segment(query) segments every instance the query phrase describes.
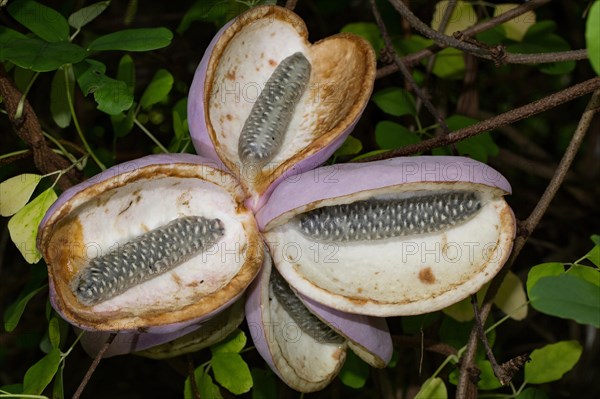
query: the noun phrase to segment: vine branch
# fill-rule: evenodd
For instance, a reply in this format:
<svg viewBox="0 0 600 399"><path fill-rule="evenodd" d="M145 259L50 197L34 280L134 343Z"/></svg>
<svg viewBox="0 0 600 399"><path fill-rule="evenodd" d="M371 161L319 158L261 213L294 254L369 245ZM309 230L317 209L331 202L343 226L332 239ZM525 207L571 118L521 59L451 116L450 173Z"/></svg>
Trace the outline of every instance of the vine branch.
<svg viewBox="0 0 600 399"><path fill-rule="evenodd" d="M415 93L434 117L438 124L441 126L445 133L449 133L449 129L443 117L427 97L421 88L417 85L408 68L404 64L396 52L391 38L388 33L374 0L370 0L371 8L383 38L385 42L386 50L392 56L395 63L405 79L409 84Z"/></svg>
<svg viewBox="0 0 600 399"><path fill-rule="evenodd" d="M79 399L81 395L87 384L91 378L102 358L116 337L117 333L111 333L104 344L96 355L76 391L72 398L73 399Z"/></svg>
<svg viewBox="0 0 600 399"><path fill-rule="evenodd" d="M0 69L0 94L4 103L8 118L14 129L18 137L22 139L31 149L33 154L34 163L37 169L44 174L49 174L56 171L68 169L72 164L61 156L53 152L44 138L42 128L36 115L28 100L23 96L3 69ZM76 169L72 168L63 174L58 183L59 187L64 190L81 181L81 175ZM18 116L19 104L21 104L22 112Z"/></svg>
<svg viewBox="0 0 600 399"><path fill-rule="evenodd" d="M520 225L520 233L514 242L512 252L506 264L497 276L493 279L485 296L479 313L481 324L485 323L491 309L493 301L499 289L501 284L508 272L512 267L526 242L542 218L563 182L590 126L594 115L600 111L600 91L597 87L580 119L577 127L563 156L552 178L537 204L530 214ZM467 398L469 393L473 391L473 381L469 379L469 371L473 368L478 336L477 326L474 326L471 331L466 351L461 361L460 374L456 397L460 399ZM595 78L594 80L600 80L600 78Z"/></svg>
<svg viewBox="0 0 600 399"><path fill-rule="evenodd" d="M527 12L535 9L550 2L550 0L531 0L500 15L472 26L460 32L459 36L463 38L468 38L513 19ZM505 63L532 64L587 59L587 53L586 49L558 52L531 54L525 54L510 53L501 61ZM408 66L416 65L423 59L432 55L443 48L437 44L435 44L427 48L401 58L402 62ZM381 68L377 71L376 79L382 78L395 72L399 69L395 63ZM427 25L423 24L426 28L430 29Z"/></svg>
<svg viewBox="0 0 600 399"><path fill-rule="evenodd" d="M431 149L455 143L466 138L510 124L545 111L594 91L600 89L600 77L595 77L538 100L482 121L478 123L456 131L448 135L428 139L416 144L410 145L397 149L368 157L362 158L360 162L366 162L408 155L431 150Z"/></svg>

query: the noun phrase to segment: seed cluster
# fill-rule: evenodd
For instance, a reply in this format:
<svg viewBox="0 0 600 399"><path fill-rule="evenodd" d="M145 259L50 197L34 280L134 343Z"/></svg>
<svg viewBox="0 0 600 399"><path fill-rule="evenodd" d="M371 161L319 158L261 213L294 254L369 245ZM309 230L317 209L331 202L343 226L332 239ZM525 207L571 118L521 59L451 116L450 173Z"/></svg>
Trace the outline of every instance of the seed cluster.
<svg viewBox="0 0 600 399"><path fill-rule="evenodd" d="M270 77L257 99L243 127L239 138L238 151L241 162L245 165L254 165L262 167L276 155L282 143L296 106L307 87L310 78L311 64L301 52L297 52L281 61Z"/></svg>
<svg viewBox="0 0 600 399"><path fill-rule="evenodd" d="M186 216L174 220L160 227L150 231L122 245L105 255L94 258L76 275L72 283L72 291L80 303L90 306L118 295L135 286L170 270L209 248L220 240L225 233L223 222L219 219L209 219L197 216Z"/></svg>
<svg viewBox="0 0 600 399"><path fill-rule="evenodd" d="M346 204L322 207L303 214L298 217L298 225L300 230L304 235L317 240L338 242L383 239L401 236L423 234L441 231L456 225L472 217L482 206L481 199L477 193L465 191L451 191L401 199L383 200L373 199Z"/></svg>
<svg viewBox="0 0 600 399"><path fill-rule="evenodd" d="M274 295L285 310L292 318L301 331L308 334L320 342L329 343L339 343L343 341L343 338L309 311L291 289L288 284L279 273L276 269L273 269L270 276L270 286Z"/></svg>

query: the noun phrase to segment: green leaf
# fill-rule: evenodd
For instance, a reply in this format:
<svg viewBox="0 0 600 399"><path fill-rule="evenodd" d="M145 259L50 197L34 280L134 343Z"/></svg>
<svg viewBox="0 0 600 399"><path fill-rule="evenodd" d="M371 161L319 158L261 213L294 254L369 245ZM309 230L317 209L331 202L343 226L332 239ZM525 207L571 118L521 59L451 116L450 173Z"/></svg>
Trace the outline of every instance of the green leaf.
<svg viewBox="0 0 600 399"><path fill-rule="evenodd" d="M555 31L557 27L557 23L552 20L542 20L529 27L525 35L529 38L533 38L542 37L551 33Z"/></svg>
<svg viewBox="0 0 600 399"><path fill-rule="evenodd" d="M487 360L477 360L477 365L480 371L479 379L477 385L479 389L484 390L491 390L496 389L502 386L502 385L495 375L492 368L491 363Z"/></svg>
<svg viewBox="0 0 600 399"><path fill-rule="evenodd" d="M8 41L4 46L0 54L2 57L0 60L8 60L20 67L27 69L31 69L37 72L45 72L55 70L64 64L75 63L79 62L87 56L87 52L81 47L71 43L65 42L54 42L50 43L34 38L26 38L24 39L16 39Z"/></svg>
<svg viewBox="0 0 600 399"><path fill-rule="evenodd" d="M389 150L373 150L375 151L371 151L364 154L358 155L358 156L351 159L351 161L357 161L361 159L365 158L379 154L387 152Z"/></svg>
<svg viewBox="0 0 600 399"><path fill-rule="evenodd" d="M36 247L36 238L39 224L47 210L58 197L52 188L49 188L15 214L8 222L8 227L11 238L27 262L31 264L36 263L41 259L41 255Z"/></svg>
<svg viewBox="0 0 600 399"><path fill-rule="evenodd" d="M494 156L498 154L499 150L488 132L484 132L482 133L468 138L456 143L456 147L460 155L468 155L475 159L486 163L489 156ZM460 115L452 115L446 119L446 123L451 131L456 131L479 122L475 119Z"/></svg>
<svg viewBox="0 0 600 399"><path fill-rule="evenodd" d="M78 83L82 91L85 95L93 93L95 101L98 105L98 109L110 115L116 115L131 108L133 104L133 96L125 82L113 79L105 75L106 67L100 62L89 59L86 62L74 65Z"/></svg>
<svg viewBox="0 0 600 399"><path fill-rule="evenodd" d="M416 111L414 97L407 91L399 87L390 87L381 90L373 94L373 100L379 108L388 114L395 116L410 115L416 115Z"/></svg>
<svg viewBox="0 0 600 399"><path fill-rule="evenodd" d="M64 128L68 127L71 122L71 114L67 94L66 96L67 87L70 91L71 98L74 98L74 86L72 82L67 86L65 72L62 68L56 70L51 83L50 100L50 109L53 120L59 127ZM72 78L72 75L68 75Z"/></svg>
<svg viewBox="0 0 600 399"><path fill-rule="evenodd" d="M120 60L119 63L116 76L117 80L125 82L132 95L134 94L135 86L135 68L134 63L132 58L129 54L125 54Z"/></svg>
<svg viewBox="0 0 600 399"><path fill-rule="evenodd" d="M461 322L469 321L474 318L473 309L470 296L446 308L442 309L443 313L449 316L455 320Z"/></svg>
<svg viewBox="0 0 600 399"><path fill-rule="evenodd" d="M140 102L141 106L145 109L161 101L167 97L172 88L174 80L172 75L166 69L159 69L155 74L152 80L142 95Z"/></svg>
<svg viewBox="0 0 600 399"><path fill-rule="evenodd" d="M598 246L600 246L600 235L594 234L590 237L590 238L593 243Z"/></svg>
<svg viewBox="0 0 600 399"><path fill-rule="evenodd" d="M276 380L273 373L269 370L265 370L256 368L252 368L251 373L253 381L252 399L277 399Z"/></svg>
<svg viewBox="0 0 600 399"><path fill-rule="evenodd" d="M184 97L176 103L172 110L172 116L174 136L173 142L171 144L169 149L173 152L178 152L180 149L185 139L189 140L189 128L187 122L187 98Z"/></svg>
<svg viewBox="0 0 600 399"><path fill-rule="evenodd" d="M585 257L597 267L600 267L600 245L597 244L587 253Z"/></svg>
<svg viewBox="0 0 600 399"><path fill-rule="evenodd" d="M211 352L215 355L221 353L239 353L245 346L247 342L247 338L244 332L238 328L230 334L222 341L212 346L211 347Z"/></svg>
<svg viewBox="0 0 600 399"><path fill-rule="evenodd" d="M577 276L566 274L541 278L531 289L530 294L530 298L532 306L539 311L546 314L558 317L575 320L579 323L592 325L597 328L600 328L600 287Z"/></svg>
<svg viewBox="0 0 600 399"><path fill-rule="evenodd" d="M414 399L444 399L448 398L446 386L441 378L436 377L427 379L419 391L415 396Z"/></svg>
<svg viewBox="0 0 600 399"><path fill-rule="evenodd" d="M595 1L591 8L590 8L586 23L585 37L586 41L586 46L590 63L595 72L600 76L600 1Z"/></svg>
<svg viewBox="0 0 600 399"><path fill-rule="evenodd" d="M22 384L9 384L11 385L7 385L0 387L0 391L3 391L3 393L18 394L22 394L23 392L23 388Z"/></svg>
<svg viewBox="0 0 600 399"><path fill-rule="evenodd" d="M49 322L48 333L49 339L51 344L53 348L59 348L61 339L60 336L60 325L59 321L56 317L52 317Z"/></svg>
<svg viewBox="0 0 600 399"><path fill-rule="evenodd" d="M111 1L101 1L82 8L75 12L71 14L68 18L68 24L76 29L80 29L92 21L102 13L109 5Z"/></svg>
<svg viewBox="0 0 600 399"><path fill-rule="evenodd" d="M531 361L525 364L525 382L533 384L540 384L558 380L566 373L572 369L578 361L582 352L582 348L578 341L563 341L547 345L539 349L534 350L530 355Z"/></svg>
<svg viewBox="0 0 600 399"><path fill-rule="evenodd" d="M334 154L334 156L342 156L355 155L361 152L363 147L360 140L352 136L348 136L345 140L343 144L338 148Z"/></svg>
<svg viewBox="0 0 600 399"><path fill-rule="evenodd" d="M52 350L45 356L28 369L24 377L23 388L23 394L40 395L45 388L52 380L58 369L59 364L61 360L61 352L56 348Z"/></svg>
<svg viewBox="0 0 600 399"><path fill-rule="evenodd" d="M550 263L545 263L534 266L529 270L526 284L527 292L528 296L531 296L531 288L536 284L538 280L544 277L553 276L557 276L564 273L564 266L562 263L554 262L548 262Z"/></svg>
<svg viewBox="0 0 600 399"><path fill-rule="evenodd" d="M457 1L455 7L452 11L449 21L443 33L450 35L457 31L462 31L476 23L478 19L477 15L472 5L463 1ZM431 25L432 28L439 31L439 28L444 15L448 6L449 0L443 0L436 3Z"/></svg>
<svg viewBox="0 0 600 399"><path fill-rule="evenodd" d="M64 380L63 376L64 368L64 361L59 367L58 371L55 375L53 387L52 392L52 399L64 399Z"/></svg>
<svg viewBox="0 0 600 399"><path fill-rule="evenodd" d="M17 0L10 3L7 9L8 13L16 20L40 38L48 42L54 42L65 41L69 39L69 27L65 18L58 11L32 0Z"/></svg>
<svg viewBox="0 0 600 399"><path fill-rule="evenodd" d="M529 387L522 391L516 398L517 399L548 399L548 398L547 394L543 391L537 388L531 387Z"/></svg>
<svg viewBox="0 0 600 399"><path fill-rule="evenodd" d="M363 388L369 375L370 369L369 365L366 363L351 351L348 351L346 360L340 372L339 377L343 384L348 387L355 389L359 389Z"/></svg>
<svg viewBox="0 0 600 399"><path fill-rule="evenodd" d="M238 353L226 352L213 353L211 363L216 381L232 393L238 395L249 391L252 387L253 383L251 374L247 364Z"/></svg>
<svg viewBox="0 0 600 399"><path fill-rule="evenodd" d="M162 48L168 46L171 42L173 35L171 31L163 27L158 28L144 28L123 30L101 36L90 43L88 47L88 51L104 51L111 50L134 51L147 51Z"/></svg>
<svg viewBox="0 0 600 399"><path fill-rule="evenodd" d="M533 11L529 11L524 14L518 16L506 22L501 25L505 30L507 38L517 41L521 41L524 37L528 29L536 23L536 16ZM509 4L499 4L495 7L493 16L495 17L501 15L514 8L518 7L518 4L507 3Z"/></svg>
<svg viewBox="0 0 600 399"><path fill-rule="evenodd" d="M115 136L119 138L124 137L131 132L134 125L135 113L135 107L132 106L127 112L126 114L121 113L116 115L111 115L111 121L115 135Z"/></svg>
<svg viewBox="0 0 600 399"><path fill-rule="evenodd" d="M23 208L30 198L42 177L41 175L35 174L22 174L8 179L0 183L0 216L9 216L13 215Z"/></svg>
<svg viewBox="0 0 600 399"><path fill-rule="evenodd" d="M467 155L476 160L477 160L487 164L489 156L497 156L499 152L499 149L493 140L490 134L486 132L467 138L456 143L456 147L460 155Z"/></svg>
<svg viewBox="0 0 600 399"><path fill-rule="evenodd" d="M580 265L572 265L566 273L566 274L576 276L593 284L600 287L600 272L598 269L586 266Z"/></svg>
<svg viewBox="0 0 600 399"><path fill-rule="evenodd" d="M200 398L205 399L223 399L218 386L213 382L212 378L209 374L204 371L203 367L198 367L194 372L194 376L196 384ZM192 392L192 388L188 377L185 381L184 386L184 399L194 399L194 396Z"/></svg>
<svg viewBox="0 0 600 399"><path fill-rule="evenodd" d="M248 2L236 0L201 0L195 2L189 10L185 14L177 29L177 33L181 34L185 32L194 21L201 21L212 22L220 26L247 10L252 6L263 5L275 5L277 0L263 0Z"/></svg>
<svg viewBox="0 0 600 399"><path fill-rule="evenodd" d="M502 283L494 300L494 304L500 308L505 313L515 320L522 320L526 318L527 314L527 297L521 281L517 275L512 272L509 272Z"/></svg>
<svg viewBox="0 0 600 399"><path fill-rule="evenodd" d="M48 286L45 285L34 290L12 304L7 308L3 318L4 325L4 329L8 332L12 332L16 327L29 301L36 295Z"/></svg>
<svg viewBox="0 0 600 399"><path fill-rule="evenodd" d="M410 131L400 124L390 121L381 121L376 125L375 132L375 139L377 144L380 148L388 150L400 148L408 145L417 143L421 141L421 138L415 133Z"/></svg>
<svg viewBox="0 0 600 399"><path fill-rule="evenodd" d="M466 69L464 58L464 54L459 50L452 48L446 48L437 53L434 65L432 71L433 74L443 79L461 79L463 76Z"/></svg>
<svg viewBox="0 0 600 399"><path fill-rule="evenodd" d="M351 23L344 26L340 31L343 32L347 32L355 34L363 38L368 41L375 50L378 55L385 46L380 30L376 24L371 22L359 22L357 23Z"/></svg>

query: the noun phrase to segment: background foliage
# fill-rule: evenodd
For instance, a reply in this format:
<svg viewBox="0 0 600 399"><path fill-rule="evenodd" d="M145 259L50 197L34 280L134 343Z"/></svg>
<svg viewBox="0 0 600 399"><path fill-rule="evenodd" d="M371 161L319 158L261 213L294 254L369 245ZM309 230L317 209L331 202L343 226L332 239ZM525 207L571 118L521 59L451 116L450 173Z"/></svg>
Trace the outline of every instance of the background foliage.
<svg viewBox="0 0 600 399"><path fill-rule="evenodd" d="M78 179L93 175L105 167L154 152L192 152L186 117L186 96L196 67L210 39L223 23L252 6L276 1L219 0L178 2L105 1L94 3L79 0L38 2L18 0L3 2L0 17L0 70L26 97L39 120L48 151L62 154L69 162L55 174L39 167L52 165L29 150L35 137L19 134L18 121L28 107L20 100L11 117L8 98L2 98L0 121L0 277L0 397L21 393L59 398L73 395L91 361L77 345L77 336L48 306L46 268L34 246L37 224L62 187L58 177ZM502 362L528 352L531 358L509 387L501 388L482 349L476 358L481 374L478 386L481 396L530 398L589 397L599 396L600 256L599 220L600 124L596 118L560 191L494 299L496 307L486 325L495 356ZM478 35L475 39L490 46L501 44L512 53L536 53L588 48L589 59L531 65L496 65L491 61L477 60L454 48L442 49L433 62L427 57L410 70L415 82L426 90L451 132L455 131L600 74L600 2L558 0ZM190 356L161 361L126 355L102 361L86 388L84 398L142 398L193 397L189 378L194 378L202 398L241 395L254 398L299 397L275 378L241 329L223 343ZM309 397L399 397L442 398L453 394L458 377L457 362L473 325L473 311L468 300L437 313L388 320L397 348L391 365L383 371L373 370L351 355L338 379L326 390ZM520 220L535 207L570 140L588 98L582 97L548 112L464 140L452 146L434 148L431 154L464 154L492 165L508 178L514 189L508 200ZM378 78L371 101L354 132L329 162L342 162L401 148L444 133L399 72ZM379 53L379 67L391 64L379 26L374 21L368 1L334 0L300 0L295 11L306 20L312 42L344 30L366 37ZM434 43L411 30L387 1L377 1L397 54L407 56ZM458 3L445 30L447 35L503 12L511 6L474 1ZM422 20L439 29L447 2L409 1L410 9ZM422 353L421 338L443 344L448 353Z"/></svg>

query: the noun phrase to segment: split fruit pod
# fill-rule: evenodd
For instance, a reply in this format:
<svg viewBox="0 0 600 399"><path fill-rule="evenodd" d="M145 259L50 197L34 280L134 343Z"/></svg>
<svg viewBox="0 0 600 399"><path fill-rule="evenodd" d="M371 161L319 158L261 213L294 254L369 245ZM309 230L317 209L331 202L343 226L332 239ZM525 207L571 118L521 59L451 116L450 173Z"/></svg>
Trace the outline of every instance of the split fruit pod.
<svg viewBox="0 0 600 399"><path fill-rule="evenodd" d="M435 311L451 305L476 292L500 270L509 256L516 230L514 214L503 197L512 190L506 179L491 167L469 158L438 156L420 156L363 163L337 164L320 168L301 174L278 185L266 205L257 212L256 218L273 257L273 262L285 280L299 293L319 303L346 312L382 317L420 314Z"/></svg>
<svg viewBox="0 0 600 399"><path fill-rule="evenodd" d="M304 21L290 10L275 6L263 6L253 8L226 25L219 31L207 49L195 73L188 99L188 117L191 136L197 153L223 163L240 181L249 193L249 206L255 209L261 207L272 189L287 176L313 169L327 160L351 132L369 100L373 87L376 69L376 56L370 44L359 36L347 33L336 34L313 44L308 41L308 32Z"/></svg>
<svg viewBox="0 0 600 399"><path fill-rule="evenodd" d="M232 175L220 169L212 161L190 154L150 155L110 168L98 175L65 191L50 208L39 226L38 245L48 266L51 303L58 313L71 324L84 330L122 333L122 349L115 345L114 354L140 350L172 340L192 331L231 305L240 298L262 265L264 249L252 211L244 207L245 192ZM144 333L144 341L140 343L136 333Z"/></svg>
<svg viewBox="0 0 600 399"><path fill-rule="evenodd" d="M388 364L392 356L393 348L392 342L385 319L337 311L296 293L272 266L271 262L267 259L258 277L252 284L246 304L246 318L253 341L258 351L274 372L290 387L301 392L313 392L323 389L337 376L345 361L347 350L351 349L366 362L374 367L383 368Z"/></svg>

